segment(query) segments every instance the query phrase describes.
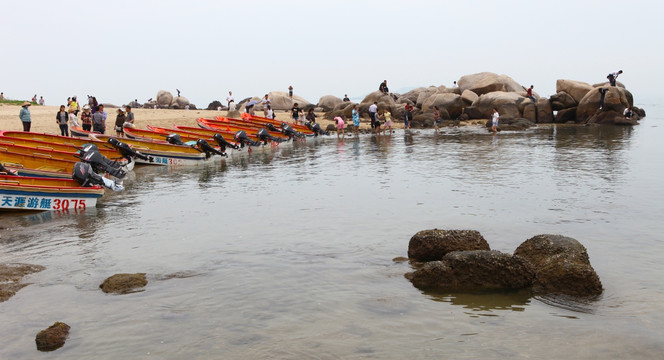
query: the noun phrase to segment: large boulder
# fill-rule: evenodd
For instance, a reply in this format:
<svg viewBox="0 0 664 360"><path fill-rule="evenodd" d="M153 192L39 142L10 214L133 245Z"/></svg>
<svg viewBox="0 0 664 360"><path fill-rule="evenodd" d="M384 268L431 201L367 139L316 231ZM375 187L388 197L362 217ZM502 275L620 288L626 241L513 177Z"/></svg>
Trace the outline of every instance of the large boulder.
<svg viewBox="0 0 664 360"><path fill-rule="evenodd" d="M470 90L466 90L462 92L461 97L463 102L465 106L469 106L480 97L477 94Z"/></svg>
<svg viewBox="0 0 664 360"><path fill-rule="evenodd" d="M375 91L367 95L360 103L360 111L363 113L368 112L368 107L376 101L379 109L380 110L387 109L395 116L403 106L401 105L397 105L393 97L388 94L384 94L379 91Z"/></svg>
<svg viewBox="0 0 664 360"><path fill-rule="evenodd" d="M416 104L420 93L427 90L427 88L423 87L418 87L400 95L397 100L397 103L404 103L408 102L409 104L414 105Z"/></svg>
<svg viewBox="0 0 664 360"><path fill-rule="evenodd" d="M452 93L438 93L433 95L426 99L422 105L421 110L424 112L433 111L433 106L436 106L440 109L446 109L449 115L453 119L455 119L462 114L464 106L463 102L460 95Z"/></svg>
<svg viewBox="0 0 664 360"><path fill-rule="evenodd" d="M475 250L490 250L489 244L478 231L472 230L445 230L434 229L420 231L411 238L409 243L408 254L408 258L418 261L432 261L442 259L446 254L454 251Z"/></svg>
<svg viewBox="0 0 664 360"><path fill-rule="evenodd" d="M571 96L564 91L560 91L550 97L551 104L553 111L557 111L574 107L578 106L578 102Z"/></svg>
<svg viewBox="0 0 664 360"><path fill-rule="evenodd" d="M125 273L119 273L121 274L116 274L106 279L100 286L103 292L108 293L124 294L141 291L143 287L147 285L146 273L127 274Z"/></svg>
<svg viewBox="0 0 664 360"><path fill-rule="evenodd" d="M522 86L507 75L500 75L489 72L484 72L462 76L458 82L458 86L461 92L466 90L470 90L480 96L492 92L516 92L525 94L523 86Z"/></svg>
<svg viewBox="0 0 664 360"><path fill-rule="evenodd" d="M434 86L430 86L430 87L424 89L423 91L419 92L418 96L415 102L415 106L419 107L417 108L422 108L424 102L431 96L440 92L438 88Z"/></svg>
<svg viewBox="0 0 664 360"><path fill-rule="evenodd" d="M587 124L604 125L638 125L638 117L624 118L623 114L612 110L602 111L598 110L595 114L588 118L586 122Z"/></svg>
<svg viewBox="0 0 664 360"><path fill-rule="evenodd" d="M552 123L554 120L553 111L550 100L546 98L539 98L536 103L537 113L537 123Z"/></svg>
<svg viewBox="0 0 664 360"><path fill-rule="evenodd" d="M170 92L163 90L161 90L157 92L156 100L158 107L163 108L169 108L173 100L173 96Z"/></svg>
<svg viewBox="0 0 664 360"><path fill-rule="evenodd" d="M531 264L526 260L517 256L496 251L477 250L475 251L464 251L452 252L444 256L442 260L429 262L414 272L407 273L405 277L411 281L415 287L425 290L448 291L500 291L521 289L531 287L536 274Z"/></svg>
<svg viewBox="0 0 664 360"><path fill-rule="evenodd" d="M303 108L306 106L311 104L310 102L300 96L294 95L292 99L289 97L287 92L279 91L272 91L267 95L270 100L272 109L275 110L290 110L293 106L294 103L298 103L299 108Z"/></svg>
<svg viewBox="0 0 664 360"><path fill-rule="evenodd" d="M177 96L173 98L173 100L170 106L176 109L185 109L189 104L190 106L190 101L185 97L181 96Z"/></svg>
<svg viewBox="0 0 664 360"><path fill-rule="evenodd" d="M571 107L573 108L568 108L560 110L556 114L554 122L557 123L561 123L576 122L576 112L577 108L575 107Z"/></svg>
<svg viewBox="0 0 664 360"><path fill-rule="evenodd" d="M337 116L341 116L347 119L352 119L352 109L356 103L348 102L341 102L335 106L332 110L325 113L325 119L332 119Z"/></svg>
<svg viewBox="0 0 664 360"><path fill-rule="evenodd" d="M317 106L323 109L323 111L329 111L333 109L338 105L344 101L342 99L332 95L325 95L319 99Z"/></svg>
<svg viewBox="0 0 664 360"><path fill-rule="evenodd" d="M525 103L522 114L524 119L526 119L532 123L536 123L537 121L537 108L535 104L536 103Z"/></svg>
<svg viewBox="0 0 664 360"><path fill-rule="evenodd" d="M494 107L497 108L501 118L516 118L521 117L520 108L524 107L526 101L531 102L533 101L514 92L510 92L496 91L480 95L478 99L471 105L482 113L482 118L490 118Z"/></svg>
<svg viewBox="0 0 664 360"><path fill-rule="evenodd" d="M602 286L599 278L590 264L586 248L575 239L559 235L544 234L535 236L525 241L515 250L514 255L525 259L533 265L536 275L534 283L535 290L544 293L552 293L579 296L590 296L602 294Z"/></svg>
<svg viewBox="0 0 664 360"><path fill-rule="evenodd" d="M36 345L38 350L43 351L52 351L62 347L65 343L70 330L70 326L65 323L61 322L56 322L48 328L41 331L37 334L35 339Z"/></svg>
<svg viewBox="0 0 664 360"><path fill-rule="evenodd" d="M206 109L209 110L219 110L219 109L223 110L227 109L225 108L227 107L220 102L221 101L215 100L211 102Z"/></svg>
<svg viewBox="0 0 664 360"><path fill-rule="evenodd" d="M607 89L605 94L604 105L601 112L614 111L621 119L624 109L633 105L630 101L633 97L626 89L619 87L608 87L606 88L598 88L588 92L580 101L577 110L577 118L579 122L584 123L589 122L590 118L598 114L601 96L600 89ZM604 117L609 117L608 115L604 115ZM611 122L603 122L607 124Z"/></svg>
<svg viewBox="0 0 664 360"><path fill-rule="evenodd" d="M587 83L573 80L560 79L556 81L556 93L564 92L568 94L577 102L575 103L580 103L581 99L590 91L593 90L593 86Z"/></svg>

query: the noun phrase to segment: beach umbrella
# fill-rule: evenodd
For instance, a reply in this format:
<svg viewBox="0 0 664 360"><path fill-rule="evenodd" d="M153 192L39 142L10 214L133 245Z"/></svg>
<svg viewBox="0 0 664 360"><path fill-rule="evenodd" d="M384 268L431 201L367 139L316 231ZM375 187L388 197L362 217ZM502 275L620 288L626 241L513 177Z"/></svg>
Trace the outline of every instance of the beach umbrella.
<svg viewBox="0 0 664 360"><path fill-rule="evenodd" d="M249 101L245 106L247 107L252 106L259 103L259 101L251 100L253 101Z"/></svg>

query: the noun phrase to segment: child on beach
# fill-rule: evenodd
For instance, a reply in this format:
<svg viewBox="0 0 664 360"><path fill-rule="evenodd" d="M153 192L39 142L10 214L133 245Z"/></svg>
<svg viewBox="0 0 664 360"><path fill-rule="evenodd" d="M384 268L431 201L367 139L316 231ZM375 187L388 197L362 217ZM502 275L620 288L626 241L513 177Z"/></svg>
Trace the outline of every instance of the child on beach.
<svg viewBox="0 0 664 360"><path fill-rule="evenodd" d="M381 117L377 111L375 118L374 126L375 130L375 134L378 135L381 133L381 128L380 117Z"/></svg>
<svg viewBox="0 0 664 360"><path fill-rule="evenodd" d="M433 124L434 124L435 133L438 133L439 129L439 125L441 122L441 117L440 112L437 106L434 106L433 109L434 110L433 115L434 120Z"/></svg>
<svg viewBox="0 0 664 360"><path fill-rule="evenodd" d="M345 123L342 117L337 116L337 117L334 118L337 128L337 136L339 140L339 133L341 133L341 137L342 141L345 137L345 131L344 133Z"/></svg>
<svg viewBox="0 0 664 360"><path fill-rule="evenodd" d="M383 133L384 135L387 130L388 134L392 134L392 126L391 113L387 110L385 110L382 115L385 123L383 129Z"/></svg>
<svg viewBox="0 0 664 360"><path fill-rule="evenodd" d="M124 135L123 126L126 120L126 117L123 110L120 107L117 111L118 115L117 113L115 124L116 135L120 137L124 137Z"/></svg>
<svg viewBox="0 0 664 360"><path fill-rule="evenodd" d="M314 112L314 109L312 108L310 109L309 109L308 113L306 116L306 120L312 125L316 123L315 118L317 117Z"/></svg>
<svg viewBox="0 0 664 360"><path fill-rule="evenodd" d="M357 136L359 133L360 122L359 109L359 105L355 104L352 110L352 116L354 128L353 126L353 131Z"/></svg>
<svg viewBox="0 0 664 360"><path fill-rule="evenodd" d="M65 110L65 106L61 105L59 110L57 114L56 115L56 122L59 126L61 134L61 136L69 136L68 129L68 125L69 115Z"/></svg>
<svg viewBox="0 0 664 360"><path fill-rule="evenodd" d="M412 112L413 108L412 105L410 105L406 103L404 110L404 128L406 129L410 129L413 117Z"/></svg>
<svg viewBox="0 0 664 360"><path fill-rule="evenodd" d="M295 123L298 124L304 124L304 123L303 119L301 122L300 117L300 115L303 115L303 111L297 106L299 106L298 103L294 103L294 104L291 110L292 114L292 118Z"/></svg>

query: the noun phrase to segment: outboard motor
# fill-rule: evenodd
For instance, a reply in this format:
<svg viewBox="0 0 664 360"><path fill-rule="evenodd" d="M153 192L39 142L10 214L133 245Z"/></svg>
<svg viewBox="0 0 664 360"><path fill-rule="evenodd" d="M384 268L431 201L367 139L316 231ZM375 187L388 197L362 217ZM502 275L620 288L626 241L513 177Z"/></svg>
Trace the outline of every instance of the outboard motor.
<svg viewBox="0 0 664 360"><path fill-rule="evenodd" d="M206 154L206 158L208 158L215 154L228 157L226 153L224 152L219 151L211 146L210 145L207 141L202 139L198 139L196 143L198 149Z"/></svg>
<svg viewBox="0 0 664 360"><path fill-rule="evenodd" d="M280 138L270 135L268 131L264 128L261 128L257 133L258 138L262 141L263 141L263 145L267 144L268 140L272 142L280 143L285 140L281 138Z"/></svg>
<svg viewBox="0 0 664 360"><path fill-rule="evenodd" d="M280 130L276 128L273 124L269 123L267 123L265 124L268 130L271 131L276 132L280 132Z"/></svg>
<svg viewBox="0 0 664 360"><path fill-rule="evenodd" d="M0 163L0 174L5 175L11 175L13 176L18 175L15 172L6 168Z"/></svg>
<svg viewBox="0 0 664 360"><path fill-rule="evenodd" d="M122 165L115 161L111 161L100 153L97 146L93 144L86 144L81 148L79 150L79 154L78 156L81 160L90 164L95 172L103 172L108 173L113 176L120 179L126 175L126 171L122 169Z"/></svg>
<svg viewBox="0 0 664 360"><path fill-rule="evenodd" d="M302 138L305 136L304 135L294 130L291 126L287 124L282 122L281 126L282 130L282 133L289 137L287 138L290 140L294 137Z"/></svg>
<svg viewBox="0 0 664 360"><path fill-rule="evenodd" d="M241 130L235 133L234 140L238 143L239 143L241 147L244 147L245 145L246 144L250 146L256 146L260 145L260 142L254 141L249 138L244 130Z"/></svg>
<svg viewBox="0 0 664 360"><path fill-rule="evenodd" d="M118 182L106 178L101 176L95 172L93 168L89 163L81 162L77 162L74 166L72 175L72 179L79 183L82 187L90 187L96 185L103 186L107 188L111 189L115 191L122 191L124 188L122 184Z"/></svg>
<svg viewBox="0 0 664 360"><path fill-rule="evenodd" d="M181 138L179 134L171 134L166 137L166 141L171 144L176 145L185 145Z"/></svg>
<svg viewBox="0 0 664 360"><path fill-rule="evenodd" d="M322 129L318 123L314 123L313 126L311 123L307 122L306 124L307 128L313 132L314 133L314 137L316 137L319 135L330 135L329 131L323 130Z"/></svg>
<svg viewBox="0 0 664 360"><path fill-rule="evenodd" d="M113 146L123 157L129 161L133 161L133 158L137 158L141 159L145 161L154 162L154 158L151 156L143 154L139 152L132 148L127 144L118 140L118 139L112 137L107 140L109 144Z"/></svg>
<svg viewBox="0 0 664 360"><path fill-rule="evenodd" d="M220 147L221 151L225 153L226 152L226 148L232 148L236 150L240 150L240 147L227 141L221 134L214 134L213 139L217 142Z"/></svg>

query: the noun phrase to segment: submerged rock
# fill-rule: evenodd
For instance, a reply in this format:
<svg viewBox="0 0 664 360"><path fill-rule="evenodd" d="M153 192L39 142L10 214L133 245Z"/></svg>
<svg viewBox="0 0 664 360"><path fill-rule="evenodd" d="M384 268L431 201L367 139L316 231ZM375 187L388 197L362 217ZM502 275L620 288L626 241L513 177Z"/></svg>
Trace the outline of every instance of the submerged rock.
<svg viewBox="0 0 664 360"><path fill-rule="evenodd" d="M108 293L112 293L125 294L133 292L142 291L142 289L137 289L145 286L148 282L146 278L146 274L144 273L128 274L123 273L119 274L116 274L106 279L100 286L103 292Z"/></svg>
<svg viewBox="0 0 664 360"><path fill-rule="evenodd" d="M17 263L15 264L0 264L0 302L3 302L14 296L17 291L30 284L20 282L23 277L29 274L39 272L45 269L43 266Z"/></svg>
<svg viewBox="0 0 664 360"><path fill-rule="evenodd" d="M472 230L444 230L435 229L431 230L424 230L417 233L410 239L408 250L408 257L414 260L422 262L427 261L441 260L447 254L454 251L477 250L490 250L489 244L478 231Z"/></svg>
<svg viewBox="0 0 664 360"><path fill-rule="evenodd" d="M598 276L590 264L586 248L575 239L560 235L543 234L535 236L525 241L515 250L514 255L524 258L532 264L536 273L534 284L535 290L539 292L563 294L577 296L587 296L598 295L602 293L602 286Z"/></svg>
<svg viewBox="0 0 664 360"><path fill-rule="evenodd" d="M70 326L65 323L61 322L55 322L52 326L39 332L35 338L37 349L41 351L52 351L57 349L63 346L69 333Z"/></svg>
<svg viewBox="0 0 664 360"><path fill-rule="evenodd" d="M420 289L444 291L494 291L513 290L526 288L532 285L535 274L531 264L523 258L496 251L477 250L479 251L464 251L452 252L446 255L439 261L428 262L421 268L404 276Z"/></svg>

